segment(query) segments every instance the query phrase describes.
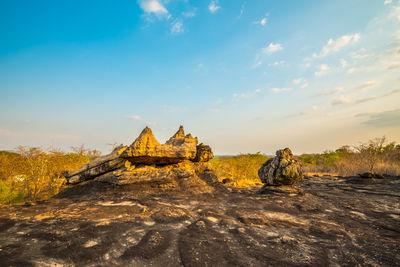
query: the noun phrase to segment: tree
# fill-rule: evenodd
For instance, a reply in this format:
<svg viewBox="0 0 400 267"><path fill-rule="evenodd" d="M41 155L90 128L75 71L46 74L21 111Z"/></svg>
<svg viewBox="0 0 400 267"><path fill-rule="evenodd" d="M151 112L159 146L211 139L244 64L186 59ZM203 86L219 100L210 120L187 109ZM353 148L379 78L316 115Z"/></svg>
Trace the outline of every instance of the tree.
<svg viewBox="0 0 400 267"><path fill-rule="evenodd" d="M386 138L384 135L383 137L374 139L369 141L370 142L360 144L360 145L355 147L355 149L359 152L362 159L366 162L368 169L369 172L374 173L376 165L379 161L381 156L384 152L385 150L385 146Z"/></svg>

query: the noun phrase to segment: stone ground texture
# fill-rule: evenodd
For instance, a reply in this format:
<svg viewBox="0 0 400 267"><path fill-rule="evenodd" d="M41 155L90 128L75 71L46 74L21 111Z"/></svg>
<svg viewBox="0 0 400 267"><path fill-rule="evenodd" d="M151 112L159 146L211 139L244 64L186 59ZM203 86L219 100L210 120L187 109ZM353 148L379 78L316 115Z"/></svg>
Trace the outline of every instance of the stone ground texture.
<svg viewBox="0 0 400 267"><path fill-rule="evenodd" d="M181 181L173 186L160 184L115 186L94 181L73 186L55 198L31 205L23 205L0 208L0 266L220 266L378 266L400 266L400 178L373 179L325 177L307 177L297 185L303 189L285 193L278 190L258 194L260 187L245 189L229 189L212 183L207 175L200 176L201 181Z"/></svg>

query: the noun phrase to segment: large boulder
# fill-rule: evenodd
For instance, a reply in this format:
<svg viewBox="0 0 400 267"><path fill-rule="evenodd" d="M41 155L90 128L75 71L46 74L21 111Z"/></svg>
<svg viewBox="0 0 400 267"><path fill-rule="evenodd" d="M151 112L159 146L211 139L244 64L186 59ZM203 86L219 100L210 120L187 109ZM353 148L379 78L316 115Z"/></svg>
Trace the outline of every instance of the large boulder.
<svg viewBox="0 0 400 267"><path fill-rule="evenodd" d="M211 147L202 143L198 145L197 146L197 150L195 159L192 161L197 162L206 162L212 159L213 159L213 153Z"/></svg>
<svg viewBox="0 0 400 267"><path fill-rule="evenodd" d="M276 157L270 159L264 163L258 171L258 174L262 182L266 185L292 185L295 183L303 180L303 172L302 167L300 163L293 155L289 148L285 148L276 152Z"/></svg>
<svg viewBox="0 0 400 267"><path fill-rule="evenodd" d="M143 164L150 165L154 164L161 165L174 164L188 160L193 160L196 156L197 149L196 147L198 142L197 138L194 138L189 134L185 136L183 127L181 125L178 132L164 144L159 143L154 136L150 128L146 127L139 136L121 155L121 157L126 159L135 164Z"/></svg>

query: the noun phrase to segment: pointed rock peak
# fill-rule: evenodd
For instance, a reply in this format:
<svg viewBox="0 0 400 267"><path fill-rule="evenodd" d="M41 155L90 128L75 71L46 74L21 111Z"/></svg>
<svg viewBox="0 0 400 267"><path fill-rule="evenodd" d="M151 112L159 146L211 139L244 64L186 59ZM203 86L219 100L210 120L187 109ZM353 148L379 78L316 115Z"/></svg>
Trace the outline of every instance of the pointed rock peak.
<svg viewBox="0 0 400 267"><path fill-rule="evenodd" d="M134 141L133 145L136 146L152 146L159 145L159 143L154 136L151 129L150 128L146 126L142 131L138 138Z"/></svg>
<svg viewBox="0 0 400 267"><path fill-rule="evenodd" d="M185 134L184 129L182 125L180 125L179 130L174 134L172 138L184 138L185 136Z"/></svg>

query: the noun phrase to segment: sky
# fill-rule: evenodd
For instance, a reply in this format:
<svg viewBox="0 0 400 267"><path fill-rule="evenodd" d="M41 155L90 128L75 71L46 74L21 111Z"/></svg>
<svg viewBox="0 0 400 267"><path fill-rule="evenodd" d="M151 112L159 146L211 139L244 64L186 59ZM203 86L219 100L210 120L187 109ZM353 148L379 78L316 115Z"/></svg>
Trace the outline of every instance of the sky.
<svg viewBox="0 0 400 267"><path fill-rule="evenodd" d="M151 127L157 139L163 144L181 125L201 142L211 145L216 155L260 152L273 155L278 148L290 147L295 154L320 152L385 136L391 141L400 142L400 0L348 0L302 1L282 0L139 0L119 1L103 0L89 1L2 0L0 4L0 150L12 150L21 145L59 148L67 151L80 144L107 154L115 143L130 145L146 125Z"/></svg>

